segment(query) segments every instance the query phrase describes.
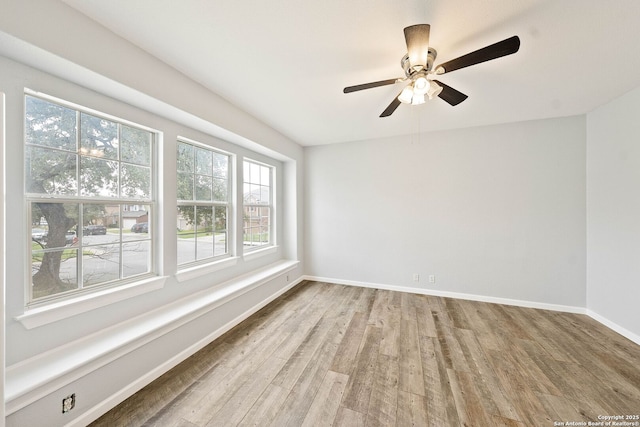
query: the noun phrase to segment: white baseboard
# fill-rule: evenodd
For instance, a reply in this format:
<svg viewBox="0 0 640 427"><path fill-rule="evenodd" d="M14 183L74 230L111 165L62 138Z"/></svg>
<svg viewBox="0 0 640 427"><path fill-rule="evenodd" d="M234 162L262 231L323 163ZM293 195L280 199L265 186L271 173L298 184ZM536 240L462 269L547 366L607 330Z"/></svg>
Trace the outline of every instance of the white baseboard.
<svg viewBox="0 0 640 427"><path fill-rule="evenodd" d="M492 303L548 310L582 314L586 314L586 309L582 307L570 306L529 301L504 298L472 294L452 292L393 285L355 281L321 277L311 276L303 276L305 280L325 282L346 285L388 290L427 295Z"/></svg>
<svg viewBox="0 0 640 427"><path fill-rule="evenodd" d="M249 309L226 324L199 341L190 346L161 365L156 367L143 376L136 379L120 390L87 411L66 425L66 427L80 427L88 425L97 419L109 410L128 398L144 387L149 384L174 367L185 360L228 331L304 280L304 278L300 277L269 297Z"/></svg>

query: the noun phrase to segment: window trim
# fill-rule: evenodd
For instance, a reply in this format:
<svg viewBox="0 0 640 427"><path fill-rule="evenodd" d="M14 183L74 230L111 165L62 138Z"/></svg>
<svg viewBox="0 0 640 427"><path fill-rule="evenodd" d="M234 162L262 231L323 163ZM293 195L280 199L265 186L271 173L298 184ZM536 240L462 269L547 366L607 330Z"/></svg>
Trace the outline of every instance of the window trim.
<svg viewBox="0 0 640 427"><path fill-rule="evenodd" d="M37 313L48 313L49 309L60 313L59 307L86 306L85 301L94 301L88 306L96 308L96 300L106 301L97 304L97 307L163 287L166 277L160 276L158 255L163 251L158 250L160 239L158 232L160 228L156 224L160 207L158 200L159 186L161 141L162 135L161 131L66 100L24 87L22 95L22 164L26 165L27 148L35 145L26 143L26 100L28 96L74 110L76 114L77 126L82 113L117 123L119 127L124 126L141 130L150 133L151 139L149 166L151 171L150 182L151 190L148 198L135 198L88 196L82 196L79 192L75 195L67 195L28 193L25 178L22 192L23 208L23 216L26 217L24 235L27 242L25 246L24 285L24 314L16 319L24 323L21 318L30 319ZM39 201L47 203L75 203L79 205L87 201L92 203L102 202L106 204L119 205L120 215L122 214L122 205L148 204L150 208L149 214L151 226L149 242L150 250L148 272L128 277L121 277L117 279L93 285L80 287L80 282L75 289L34 299L32 293L32 267L31 222L31 205ZM72 309L71 314L53 317L66 318L90 309ZM82 135L76 133L76 155L81 156L78 144ZM26 166L23 166L23 176L27 176ZM115 160L121 165L123 159L119 158ZM121 245L126 242L120 239L117 243ZM78 175L81 170L76 166ZM120 127L117 134L120 138ZM121 296L114 298L115 293ZM80 223L75 228L80 229Z"/></svg>
<svg viewBox="0 0 640 427"><path fill-rule="evenodd" d="M118 286L108 286L96 288L94 292L79 294L74 294L70 297L47 301L47 304L40 303L26 307L23 314L15 317L26 329L32 329L68 318L115 303L164 288L168 276L155 275L142 278L136 277L136 281L125 283L118 282Z"/></svg>

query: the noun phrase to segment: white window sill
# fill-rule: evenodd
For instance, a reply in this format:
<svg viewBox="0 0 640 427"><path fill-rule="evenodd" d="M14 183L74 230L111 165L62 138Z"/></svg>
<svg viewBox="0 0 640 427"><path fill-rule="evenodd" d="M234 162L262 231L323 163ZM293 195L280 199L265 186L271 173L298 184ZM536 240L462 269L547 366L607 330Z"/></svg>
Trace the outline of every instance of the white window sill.
<svg viewBox="0 0 640 427"><path fill-rule="evenodd" d="M277 253L279 247L276 245L270 246L269 247L251 250L243 254L243 260L248 261L264 256L272 254Z"/></svg>
<svg viewBox="0 0 640 427"><path fill-rule="evenodd" d="M15 318L27 329L31 329L48 324L86 312L120 301L139 295L163 288L166 280L168 276L156 276L115 287L83 295L70 299L57 302L40 307L28 309L21 315Z"/></svg>
<svg viewBox="0 0 640 427"><path fill-rule="evenodd" d="M178 282L183 282L189 280L214 272L236 265L238 261L238 257L230 257L219 261L185 268L178 271L175 276Z"/></svg>

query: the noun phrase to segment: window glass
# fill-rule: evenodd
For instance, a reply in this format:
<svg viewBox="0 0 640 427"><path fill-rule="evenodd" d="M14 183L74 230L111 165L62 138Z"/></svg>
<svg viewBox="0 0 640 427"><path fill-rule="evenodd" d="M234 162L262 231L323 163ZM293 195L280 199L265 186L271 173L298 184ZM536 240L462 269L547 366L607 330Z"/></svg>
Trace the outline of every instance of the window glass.
<svg viewBox="0 0 640 427"><path fill-rule="evenodd" d="M149 227L154 205L152 183L153 166L152 157L154 136L152 132L103 118L44 99L25 95L25 181L31 228L30 246L32 278L29 288L30 303L106 284L117 283L126 278L152 273L152 234Z"/></svg>
<svg viewBox="0 0 640 427"><path fill-rule="evenodd" d="M243 211L243 245L246 251L272 244L272 237L271 233L272 227L272 183L273 167L248 160L245 160L243 164L244 173L243 192L243 200L244 204Z"/></svg>
<svg viewBox="0 0 640 427"><path fill-rule="evenodd" d="M229 155L217 151L207 147L179 141L177 148L177 195L178 199L177 214L177 265L182 265L197 262L205 262L229 255L227 219L229 210L230 181L229 176Z"/></svg>

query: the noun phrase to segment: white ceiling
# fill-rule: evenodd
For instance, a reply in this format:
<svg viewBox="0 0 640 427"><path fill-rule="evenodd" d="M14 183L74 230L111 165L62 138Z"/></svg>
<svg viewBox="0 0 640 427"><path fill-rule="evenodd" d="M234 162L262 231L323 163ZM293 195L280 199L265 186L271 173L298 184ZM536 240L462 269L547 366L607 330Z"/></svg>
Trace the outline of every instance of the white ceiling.
<svg viewBox="0 0 640 427"><path fill-rule="evenodd" d="M62 0L302 145L326 144L438 130L582 114L640 85L640 0L400 0L330 0L314 1L292 0L215 0ZM378 117L403 86L398 84L343 95L344 86L404 76L399 61L406 51L403 28L418 23L431 24L430 45L438 51L437 64L514 35L521 37L521 49L516 54L441 76L439 80L470 96L465 102L453 108L438 98L420 106L401 105L390 118Z"/></svg>

